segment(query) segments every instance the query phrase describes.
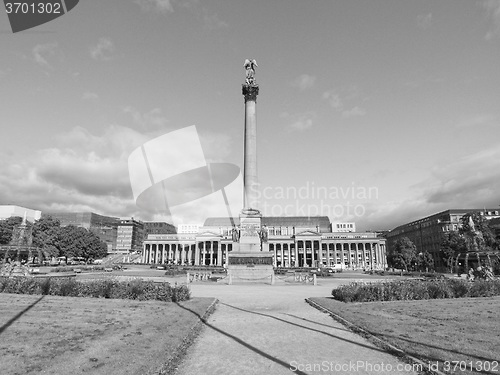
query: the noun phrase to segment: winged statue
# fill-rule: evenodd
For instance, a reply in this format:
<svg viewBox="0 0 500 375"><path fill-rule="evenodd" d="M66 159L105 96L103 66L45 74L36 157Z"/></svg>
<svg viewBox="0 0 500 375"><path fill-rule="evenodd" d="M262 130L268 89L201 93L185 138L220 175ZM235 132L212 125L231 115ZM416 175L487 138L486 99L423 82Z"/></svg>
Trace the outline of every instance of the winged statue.
<svg viewBox="0 0 500 375"><path fill-rule="evenodd" d="M244 66L246 70L246 84L250 85L255 84L255 67L258 67L257 63L255 59L249 60L251 59L246 59L244 65Z"/></svg>

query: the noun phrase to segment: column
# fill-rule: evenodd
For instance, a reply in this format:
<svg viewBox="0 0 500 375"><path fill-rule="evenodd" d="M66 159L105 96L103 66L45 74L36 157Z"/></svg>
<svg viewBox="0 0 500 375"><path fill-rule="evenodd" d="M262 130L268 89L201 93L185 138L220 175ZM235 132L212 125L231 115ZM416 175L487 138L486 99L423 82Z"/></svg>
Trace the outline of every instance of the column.
<svg viewBox="0 0 500 375"><path fill-rule="evenodd" d="M210 241L210 266L213 266L213 262L214 246L214 241Z"/></svg>
<svg viewBox="0 0 500 375"><path fill-rule="evenodd" d="M206 251L206 241L204 241L200 244L202 244L201 253L202 253L201 260L201 265L205 266L206 256L205 257Z"/></svg>
<svg viewBox="0 0 500 375"><path fill-rule="evenodd" d="M307 246L307 242L310 242L311 244L311 262L310 266L313 267L315 267L315 262L314 245L314 241L305 241L306 243L306 248Z"/></svg>
<svg viewBox="0 0 500 375"><path fill-rule="evenodd" d="M222 253L222 243L219 243L217 240L217 266L221 266L223 265L222 258L223 258Z"/></svg>
<svg viewBox="0 0 500 375"><path fill-rule="evenodd" d="M197 241L196 240L195 247L195 255L194 264L196 265L200 265L200 247L201 243Z"/></svg>
<svg viewBox="0 0 500 375"><path fill-rule="evenodd" d="M293 248L295 255L294 267L298 267L299 265L299 241L295 241Z"/></svg>

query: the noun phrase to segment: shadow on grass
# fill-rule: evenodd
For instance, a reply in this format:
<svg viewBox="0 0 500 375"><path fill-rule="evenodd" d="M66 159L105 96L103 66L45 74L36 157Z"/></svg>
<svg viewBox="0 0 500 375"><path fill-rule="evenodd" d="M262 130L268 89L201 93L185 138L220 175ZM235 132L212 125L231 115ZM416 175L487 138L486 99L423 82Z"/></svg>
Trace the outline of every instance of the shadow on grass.
<svg viewBox="0 0 500 375"><path fill-rule="evenodd" d="M299 370L292 371L290 364L275 357L253 346L241 339L235 336L220 329L209 323L198 313L176 302L179 307L197 316L204 325L229 338L261 356L270 360L284 367L289 370L293 373L300 375L306 375L308 374Z"/></svg>
<svg viewBox="0 0 500 375"><path fill-rule="evenodd" d="M478 355L457 350L443 347L431 344L413 340L399 336L373 331L365 327L360 327L365 331L374 336L383 340L388 338L403 341L426 348L439 350L450 353L463 355L468 357L467 362L474 361L471 357L479 362L487 362L494 363L500 361L497 359L487 358ZM407 354L417 357L422 360L430 362L434 361L443 362L445 361L454 362L440 357L424 355L417 353L414 351L406 351ZM318 304L323 308L333 314L338 315L344 319L346 319L339 314L330 310L326 307L318 303L318 299L313 301ZM498 372L490 372L483 369L480 373L483 374L498 374ZM355 328L357 325L349 321Z"/></svg>
<svg viewBox="0 0 500 375"><path fill-rule="evenodd" d="M0 328L0 334L1 334L11 325L23 315L27 312L43 299L46 295L42 295L40 298L35 301L30 305L20 312L15 316L8 321L2 326Z"/></svg>

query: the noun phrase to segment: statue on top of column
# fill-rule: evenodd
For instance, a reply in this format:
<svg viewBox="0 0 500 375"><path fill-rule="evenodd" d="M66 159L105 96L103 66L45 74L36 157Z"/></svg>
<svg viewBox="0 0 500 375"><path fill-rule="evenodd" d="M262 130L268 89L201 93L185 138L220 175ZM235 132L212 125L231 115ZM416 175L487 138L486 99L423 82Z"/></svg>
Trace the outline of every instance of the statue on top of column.
<svg viewBox="0 0 500 375"><path fill-rule="evenodd" d="M258 66L255 59L249 60L251 59L246 59L244 65L244 66L246 70L246 84L249 85L255 85L255 67L259 67Z"/></svg>

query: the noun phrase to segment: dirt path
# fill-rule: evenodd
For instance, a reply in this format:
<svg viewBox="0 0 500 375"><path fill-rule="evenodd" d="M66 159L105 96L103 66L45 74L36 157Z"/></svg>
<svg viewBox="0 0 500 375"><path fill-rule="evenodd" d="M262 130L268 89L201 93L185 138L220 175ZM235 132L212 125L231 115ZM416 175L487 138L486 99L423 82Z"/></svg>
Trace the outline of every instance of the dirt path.
<svg viewBox="0 0 500 375"><path fill-rule="evenodd" d="M238 374L318 374L415 374L409 367L390 355L375 347L365 339L347 330L327 315L311 307L304 302L304 298L316 296L329 296L333 287L340 284L340 280L323 281L320 286L283 284L273 285L256 284L226 285L192 284L192 295L197 297L212 296L220 300L217 310L209 319L196 343L190 348L184 362L179 366L178 375L205 374L209 375Z"/></svg>

